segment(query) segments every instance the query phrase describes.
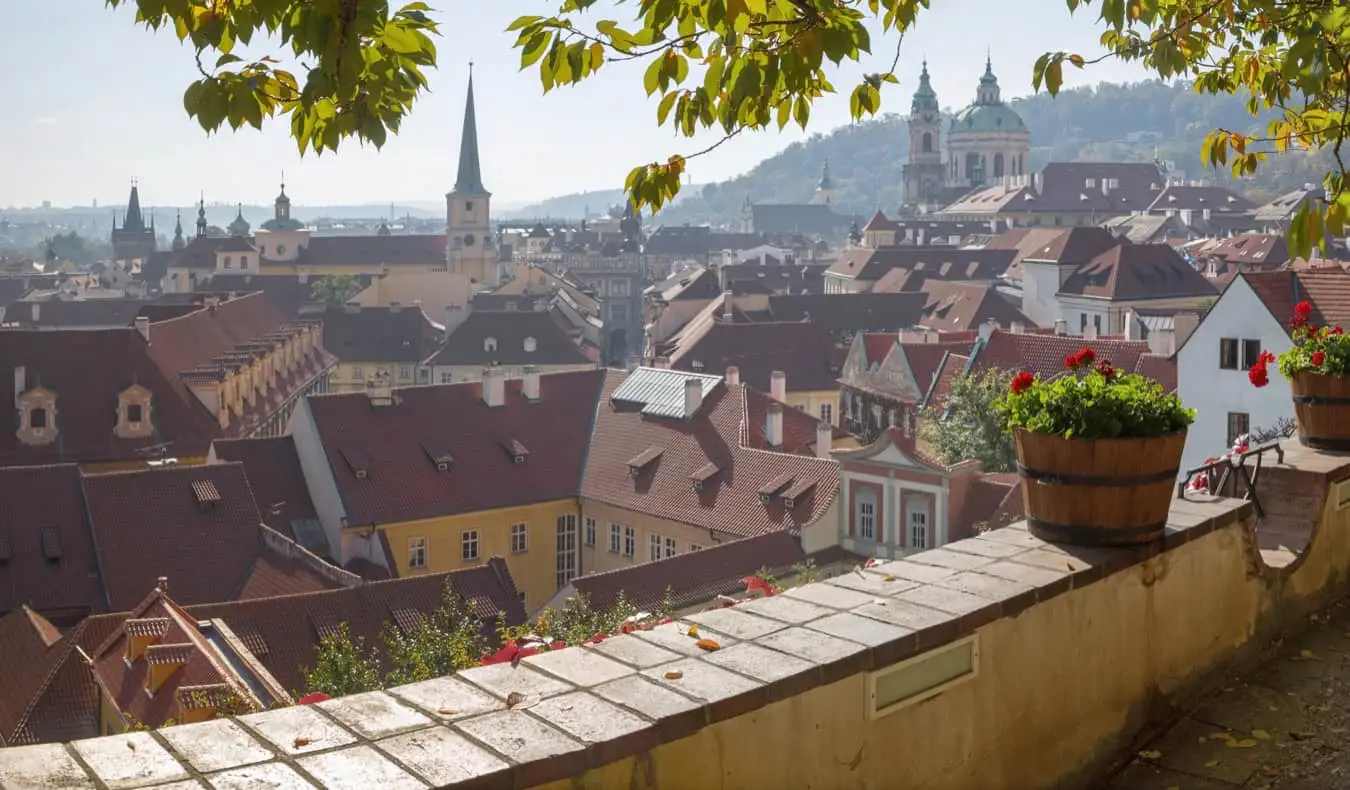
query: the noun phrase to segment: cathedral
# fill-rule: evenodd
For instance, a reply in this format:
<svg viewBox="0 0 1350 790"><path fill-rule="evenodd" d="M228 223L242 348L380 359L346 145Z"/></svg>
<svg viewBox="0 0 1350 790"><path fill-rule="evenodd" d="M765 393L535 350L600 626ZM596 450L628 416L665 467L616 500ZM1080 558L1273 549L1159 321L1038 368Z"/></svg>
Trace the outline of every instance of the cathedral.
<svg viewBox="0 0 1350 790"><path fill-rule="evenodd" d="M987 59L985 72L979 81L975 101L950 117L946 124L946 138L944 142L944 121L925 61L918 86L913 96L909 121L909 155L903 170L904 213L928 213L947 205L973 189L1010 176L1025 176L1030 144L1030 133L1020 116L1003 102L991 60Z"/></svg>

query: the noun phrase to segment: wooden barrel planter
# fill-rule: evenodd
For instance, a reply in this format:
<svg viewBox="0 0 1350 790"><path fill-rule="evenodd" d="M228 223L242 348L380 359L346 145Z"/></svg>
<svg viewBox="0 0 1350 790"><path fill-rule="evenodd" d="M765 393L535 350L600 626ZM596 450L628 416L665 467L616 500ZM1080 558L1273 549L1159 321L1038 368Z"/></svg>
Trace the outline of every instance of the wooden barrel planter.
<svg viewBox="0 0 1350 790"><path fill-rule="evenodd" d="M1306 446L1329 451L1350 451L1350 379L1303 372L1294 375L1290 381L1295 410L1299 441Z"/></svg>
<svg viewBox="0 0 1350 790"><path fill-rule="evenodd" d="M1028 525L1032 533L1046 541L1087 546L1124 546L1151 543L1163 536L1178 476L1186 431L1154 438L1124 438L1089 440L1066 439L1058 435L1032 433L1020 429L1013 435Z"/></svg>

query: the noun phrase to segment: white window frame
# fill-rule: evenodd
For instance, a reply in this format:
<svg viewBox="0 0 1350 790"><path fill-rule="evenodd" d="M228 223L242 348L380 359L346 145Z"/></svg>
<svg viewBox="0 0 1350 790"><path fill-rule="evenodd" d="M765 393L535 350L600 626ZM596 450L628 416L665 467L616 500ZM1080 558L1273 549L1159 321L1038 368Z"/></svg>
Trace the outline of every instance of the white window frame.
<svg viewBox="0 0 1350 790"><path fill-rule="evenodd" d="M415 537L408 540L408 567L411 569L425 569L427 566L427 539L424 537Z"/></svg>
<svg viewBox="0 0 1350 790"><path fill-rule="evenodd" d="M649 535L649 561L656 561L662 559L662 536L653 533Z"/></svg>
<svg viewBox="0 0 1350 790"><path fill-rule="evenodd" d="M597 522L595 518L587 517L585 520L585 529L584 542L586 546L593 547L596 545L597 535Z"/></svg>
<svg viewBox="0 0 1350 790"><path fill-rule="evenodd" d="M461 537L461 555L463 561L476 561L479 556L479 539L478 530L463 530Z"/></svg>
<svg viewBox="0 0 1350 790"><path fill-rule="evenodd" d="M617 523L611 523L610 528L610 537L609 552L619 554L621 550L621 534L622 526Z"/></svg>
<svg viewBox="0 0 1350 790"><path fill-rule="evenodd" d="M858 539L877 543L877 517L878 503L874 490L869 488L864 489L860 488L854 496L854 502L856 533ZM864 491L868 492L866 497L858 495Z"/></svg>
<svg viewBox="0 0 1350 790"><path fill-rule="evenodd" d="M555 579L557 590L566 587L577 575L579 556L577 514L568 514L558 518L556 525L556 548Z"/></svg>
<svg viewBox="0 0 1350 790"><path fill-rule="evenodd" d="M624 535L623 556L631 559L635 557L636 535L635 527L624 525Z"/></svg>
<svg viewBox="0 0 1350 790"><path fill-rule="evenodd" d="M833 425L833 404L829 403L821 403L819 409L820 421Z"/></svg>
<svg viewBox="0 0 1350 790"><path fill-rule="evenodd" d="M524 522L519 522L511 525L510 532L510 548L512 553L525 553L528 549L528 525Z"/></svg>
<svg viewBox="0 0 1350 790"><path fill-rule="evenodd" d="M673 537L666 537L664 540L664 557L669 558L677 555L677 540Z"/></svg>
<svg viewBox="0 0 1350 790"><path fill-rule="evenodd" d="M909 547L915 549L924 549L931 548L928 542L930 509L916 510L907 505L906 510L906 525ZM916 521L915 516L923 517Z"/></svg>

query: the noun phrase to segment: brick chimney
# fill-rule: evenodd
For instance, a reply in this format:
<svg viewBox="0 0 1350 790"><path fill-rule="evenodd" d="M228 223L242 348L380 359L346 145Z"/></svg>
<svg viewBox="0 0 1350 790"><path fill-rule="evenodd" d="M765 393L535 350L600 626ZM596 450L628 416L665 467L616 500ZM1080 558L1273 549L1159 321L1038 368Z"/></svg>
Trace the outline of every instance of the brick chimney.
<svg viewBox="0 0 1350 790"><path fill-rule="evenodd" d="M540 371L539 367L531 365L525 367L523 373L522 386L523 392L527 400L531 402L538 402L541 400Z"/></svg>
<svg viewBox="0 0 1350 790"><path fill-rule="evenodd" d="M781 403L770 403L767 413L765 433L768 443L775 448L781 447L783 443L783 407Z"/></svg>
<svg viewBox="0 0 1350 790"><path fill-rule="evenodd" d="M740 385L740 372L738 366L730 366L726 369L725 376L725 383L730 387Z"/></svg>
<svg viewBox="0 0 1350 790"><path fill-rule="evenodd" d="M786 402L786 374L782 371L775 370L771 373L770 386L770 396L779 402Z"/></svg>
<svg viewBox="0 0 1350 790"><path fill-rule="evenodd" d="M722 293L723 299L723 306L722 319L728 322L733 321L734 315L734 295L732 291L728 289L724 289Z"/></svg>
<svg viewBox="0 0 1350 790"><path fill-rule="evenodd" d="M817 424L816 447L816 457L823 459L827 459L831 458L832 443L833 435L833 427L827 422L822 421Z"/></svg>
<svg viewBox="0 0 1350 790"><path fill-rule="evenodd" d="M692 419L698 412L701 407L703 401L702 384L702 380L697 378L687 378L684 383L684 414L686 419Z"/></svg>
<svg viewBox="0 0 1350 790"><path fill-rule="evenodd" d="M134 321L135 329L141 334L149 345L150 340L150 334L151 330L149 317L145 316L135 316Z"/></svg>
<svg viewBox="0 0 1350 790"><path fill-rule="evenodd" d="M497 368L485 368L482 375L482 398L486 405L492 408L502 407L504 403L504 377L502 371Z"/></svg>
<svg viewBox="0 0 1350 790"><path fill-rule="evenodd" d="M21 395L27 390L26 381L26 370L25 366L20 365L14 367L14 395L16 402Z"/></svg>
<svg viewBox="0 0 1350 790"><path fill-rule="evenodd" d="M37 323L40 318L40 302L34 302L31 304L32 320L33 323Z"/></svg>

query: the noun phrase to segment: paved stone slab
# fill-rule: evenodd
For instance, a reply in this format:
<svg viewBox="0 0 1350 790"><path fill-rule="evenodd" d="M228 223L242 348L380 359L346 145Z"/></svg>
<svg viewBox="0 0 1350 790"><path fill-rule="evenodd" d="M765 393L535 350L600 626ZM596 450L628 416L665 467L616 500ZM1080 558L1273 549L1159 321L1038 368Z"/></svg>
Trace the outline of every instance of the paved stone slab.
<svg viewBox="0 0 1350 790"><path fill-rule="evenodd" d="M847 610L871 601L875 595L843 587L820 583L805 585L787 590L781 596L839 610Z"/></svg>
<svg viewBox="0 0 1350 790"><path fill-rule="evenodd" d="M930 583L957 573L957 569L943 567L915 562L908 559L904 559L880 564L861 572L862 574L876 576L883 579L893 579L892 583L901 582ZM882 590L888 594L894 594L890 591ZM844 579L846 575L839 577Z"/></svg>
<svg viewBox="0 0 1350 790"><path fill-rule="evenodd" d="M44 744L38 745L0 748L0 786L10 790L45 790L56 787L72 790L97 787L93 781L61 744Z"/></svg>
<svg viewBox="0 0 1350 790"><path fill-rule="evenodd" d="M585 746L556 729L520 710L513 709L464 720L455 725L468 735L514 761L520 763L542 760L567 754L581 752Z"/></svg>
<svg viewBox="0 0 1350 790"><path fill-rule="evenodd" d="M759 682L698 659L685 659L674 663L643 671L643 675L662 685L710 704L755 690L763 684ZM679 677L667 677L667 673L676 673Z"/></svg>
<svg viewBox="0 0 1350 790"><path fill-rule="evenodd" d="M677 622L655 627L649 630L635 632L634 637L687 656L696 656L703 655L705 651L696 646L696 642L703 638L712 639L725 648L736 641L728 635L712 629L700 626L698 638L688 636L688 625Z"/></svg>
<svg viewBox="0 0 1350 790"><path fill-rule="evenodd" d="M1162 754L1156 761L1162 767L1212 780L1240 785L1252 777L1258 769L1259 761L1272 746L1271 742L1247 738L1246 734L1237 734L1238 738L1256 741L1252 748L1231 748L1226 745L1225 729L1185 718L1150 748Z"/></svg>
<svg viewBox="0 0 1350 790"><path fill-rule="evenodd" d="M452 721L477 715L502 708L503 702L477 687L451 676L446 676L389 689L389 693L404 700L443 721Z"/></svg>
<svg viewBox="0 0 1350 790"><path fill-rule="evenodd" d="M980 536L984 540L1006 543L1027 548L1035 548L1044 545L1044 541L1031 534L1025 527L1025 522L1019 522L1020 527L1012 525L993 529Z"/></svg>
<svg viewBox="0 0 1350 790"><path fill-rule="evenodd" d="M944 548L938 548L919 552L907 558L905 561L963 571L973 570L994 561L992 557L985 557Z"/></svg>
<svg viewBox="0 0 1350 790"><path fill-rule="evenodd" d="M130 732L124 734L73 742L72 746L93 772L109 789L132 788L188 778L188 772L147 732Z"/></svg>
<svg viewBox="0 0 1350 790"><path fill-rule="evenodd" d="M762 616L793 624L798 624L832 614L832 610L809 603L780 595L744 602L736 607L748 613Z"/></svg>
<svg viewBox="0 0 1350 790"><path fill-rule="evenodd" d="M924 585L895 595L897 601L904 602L953 615L963 615L982 610L992 606L990 599L934 584Z"/></svg>
<svg viewBox="0 0 1350 790"><path fill-rule="evenodd" d="M1004 578L985 572L989 566L978 571L959 573L935 583L936 586L952 589L994 601L1005 601L1032 591L1036 588L1029 584Z"/></svg>
<svg viewBox="0 0 1350 790"><path fill-rule="evenodd" d="M768 648L818 664L828 664L848 658L866 650L864 645L801 627L794 627L767 636L757 641L755 644Z"/></svg>
<svg viewBox="0 0 1350 790"><path fill-rule="evenodd" d="M745 608L749 602L732 607L721 608L689 615L687 619L699 625L702 632L705 627L737 639L753 639L784 627L783 623L776 620L757 616Z"/></svg>
<svg viewBox="0 0 1350 790"><path fill-rule="evenodd" d="M524 663L557 677L575 686L582 687L590 687L604 683L635 672L633 668L593 651L588 651L575 646L559 650L553 650L525 659Z"/></svg>
<svg viewBox="0 0 1350 790"><path fill-rule="evenodd" d="M209 784L216 790L314 790L313 785L292 768L281 763L272 762L222 772L207 777Z"/></svg>
<svg viewBox="0 0 1350 790"><path fill-rule="evenodd" d="M950 614L908 602L892 600L882 600L856 608L853 613L901 626L911 630L920 630L952 621L954 617Z"/></svg>
<svg viewBox="0 0 1350 790"><path fill-rule="evenodd" d="M259 735L284 754L295 755L329 749L354 743L357 738L309 705L297 705L291 707L262 712L239 717L238 721Z"/></svg>
<svg viewBox="0 0 1350 790"><path fill-rule="evenodd" d="M868 594L874 597L893 595L916 586L920 581L888 573L879 572L876 568L865 570L853 570L820 583L829 586L841 587L851 590ZM956 571L938 570L949 575ZM902 563L891 563L880 567L888 567L888 565L898 565Z"/></svg>
<svg viewBox="0 0 1350 790"><path fill-rule="evenodd" d="M619 739L652 727L650 722L599 697L585 692L577 692L548 699L531 709L531 713L584 743L598 743Z"/></svg>
<svg viewBox="0 0 1350 790"><path fill-rule="evenodd" d="M1230 783L1210 780L1160 767L1154 764L1137 759L1122 774L1118 775L1114 788L1121 790L1234 790L1237 786Z"/></svg>
<svg viewBox="0 0 1350 790"><path fill-rule="evenodd" d="M183 781L160 785L159 783L148 790L202 790L206 786L196 779L192 779Z"/></svg>
<svg viewBox="0 0 1350 790"><path fill-rule="evenodd" d="M598 696L636 711L654 720L659 720L687 713L700 708L700 704L689 697L675 692L641 675L632 675L597 687L592 691Z"/></svg>
<svg viewBox="0 0 1350 790"><path fill-rule="evenodd" d="M392 737L378 742L377 747L403 764L434 786L445 786L471 779L481 779L506 772L509 768L508 764L470 741L462 735L445 728L435 727Z"/></svg>
<svg viewBox="0 0 1350 790"><path fill-rule="evenodd" d="M518 693L536 700L574 690L571 685L531 668L523 663L514 667L509 662L487 666L475 667L458 673L458 677L474 684L504 700L512 693Z"/></svg>
<svg viewBox="0 0 1350 790"><path fill-rule="evenodd" d="M945 548L958 552L995 559L1006 558L1033 547L1028 545L1019 545L1009 542L991 540L983 536L949 543Z"/></svg>
<svg viewBox="0 0 1350 790"><path fill-rule="evenodd" d="M735 671L744 676L765 682L774 682L810 671L816 665L806 660L786 655L752 643L743 643L708 654L705 660L716 665Z"/></svg>
<svg viewBox="0 0 1350 790"><path fill-rule="evenodd" d="M316 778L326 790L415 790L422 790L428 786L402 769L374 748L364 745L300 758L298 762L301 768Z"/></svg>
<svg viewBox="0 0 1350 790"><path fill-rule="evenodd" d="M1020 562L998 561L979 568L978 573L996 577L1031 586L1040 589L1068 579L1072 573L1063 562L1056 561L1055 567L1047 568Z"/></svg>
<svg viewBox="0 0 1350 790"><path fill-rule="evenodd" d="M851 613L840 613L805 624L806 628L872 647L888 643L912 633L915 629L886 623L870 618Z"/></svg>
<svg viewBox="0 0 1350 790"><path fill-rule="evenodd" d="M318 707L336 718L349 728L366 738L375 739L430 725L432 720L388 695L379 691L351 695L319 703Z"/></svg>
<svg viewBox="0 0 1350 790"><path fill-rule="evenodd" d="M195 769L203 773L210 773L266 761L273 758L273 753L241 727L229 719L218 719L204 722L161 728L159 734L166 739L172 748Z"/></svg>
<svg viewBox="0 0 1350 790"><path fill-rule="evenodd" d="M630 635L621 635L608 638L601 642L588 645L584 649L593 650L601 654L639 668L645 668L670 662L678 659L681 655L662 648L650 642L638 639Z"/></svg>
<svg viewBox="0 0 1350 790"><path fill-rule="evenodd" d="M1269 732L1276 741L1287 740L1290 733L1304 733L1310 731L1312 718L1303 699L1254 683L1240 683L1220 689L1200 705L1191 716L1197 720L1236 731L1250 732L1257 729Z"/></svg>

